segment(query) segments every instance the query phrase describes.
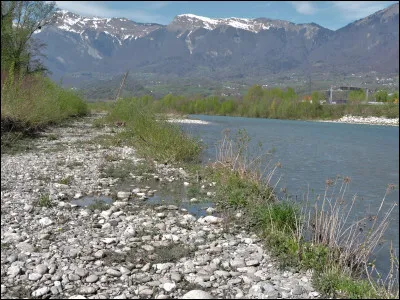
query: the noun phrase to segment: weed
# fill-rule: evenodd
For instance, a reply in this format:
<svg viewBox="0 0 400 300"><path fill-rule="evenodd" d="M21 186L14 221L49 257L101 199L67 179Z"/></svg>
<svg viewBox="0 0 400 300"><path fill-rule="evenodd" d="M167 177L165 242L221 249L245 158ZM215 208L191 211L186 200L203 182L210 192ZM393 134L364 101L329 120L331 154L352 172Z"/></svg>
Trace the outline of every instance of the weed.
<svg viewBox="0 0 400 300"><path fill-rule="evenodd" d="M92 211L99 210L101 211L109 209L109 207L111 206L103 201L96 200L98 201L93 201L95 202L91 204L86 207Z"/></svg>
<svg viewBox="0 0 400 300"><path fill-rule="evenodd" d="M58 139L58 135L54 134L50 134L47 136L47 140L50 141L57 140Z"/></svg>
<svg viewBox="0 0 400 300"><path fill-rule="evenodd" d="M1 249L3 250L4 249L5 250L10 248L11 244L9 243L1 243Z"/></svg>
<svg viewBox="0 0 400 300"><path fill-rule="evenodd" d="M109 162L115 161L119 160L119 157L115 155L111 154L106 154L105 156L105 160Z"/></svg>
<svg viewBox="0 0 400 300"><path fill-rule="evenodd" d="M37 201L38 206L43 207L49 207L53 206L53 204L50 198L49 194L43 194L45 195L41 195L41 196L38 201L38 203Z"/></svg>
<svg viewBox="0 0 400 300"><path fill-rule="evenodd" d="M133 162L129 160L125 160L121 162L114 166L109 166L102 169L104 176L109 177L116 178L120 178L124 179L129 177L129 175L132 171L134 168Z"/></svg>
<svg viewBox="0 0 400 300"><path fill-rule="evenodd" d="M65 177L59 180L58 183L60 184L69 185L72 181L73 177L72 176L68 176L66 177Z"/></svg>

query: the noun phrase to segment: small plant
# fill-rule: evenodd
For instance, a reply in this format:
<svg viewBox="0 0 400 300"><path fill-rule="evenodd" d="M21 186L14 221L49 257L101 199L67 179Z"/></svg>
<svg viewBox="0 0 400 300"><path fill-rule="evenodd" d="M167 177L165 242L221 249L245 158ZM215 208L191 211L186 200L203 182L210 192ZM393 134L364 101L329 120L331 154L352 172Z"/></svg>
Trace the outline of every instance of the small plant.
<svg viewBox="0 0 400 300"><path fill-rule="evenodd" d="M38 201L38 205L41 207L51 207L53 204L50 198L49 194L45 194L40 197Z"/></svg>
<svg viewBox="0 0 400 300"><path fill-rule="evenodd" d="M201 193L201 191L199 187L195 185L191 185L193 186L189 186L187 192L187 197L189 198L198 197Z"/></svg>
<svg viewBox="0 0 400 300"><path fill-rule="evenodd" d="M111 154L106 154L105 156L105 160L109 162L115 161L119 160L119 157L115 155Z"/></svg>
<svg viewBox="0 0 400 300"><path fill-rule="evenodd" d="M95 210L99 210L101 211L109 209L110 205L104 202L104 201L97 200L93 203L87 206L87 208L93 211Z"/></svg>
<svg viewBox="0 0 400 300"><path fill-rule="evenodd" d="M57 140L58 138L59 137L55 134L50 134L47 136L47 140L50 141Z"/></svg>
<svg viewBox="0 0 400 300"><path fill-rule="evenodd" d="M69 185L72 181L72 176L70 176L60 179L58 183L60 184Z"/></svg>

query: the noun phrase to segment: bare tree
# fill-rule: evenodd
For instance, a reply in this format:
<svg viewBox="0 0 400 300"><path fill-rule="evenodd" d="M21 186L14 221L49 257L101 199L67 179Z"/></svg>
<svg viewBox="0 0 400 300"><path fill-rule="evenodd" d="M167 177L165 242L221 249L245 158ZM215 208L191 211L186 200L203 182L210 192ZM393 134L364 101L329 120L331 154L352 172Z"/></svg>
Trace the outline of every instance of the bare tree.
<svg viewBox="0 0 400 300"><path fill-rule="evenodd" d="M40 47L38 49L39 43L34 43L32 36L34 32L49 24L54 21L52 17L56 9L55 2L41 1L1 1L1 9L2 51L2 62L7 66L13 65L15 71L25 70L29 72L35 71L31 66L38 66L38 61L32 65L32 56L36 56ZM42 65L39 69L43 67Z"/></svg>

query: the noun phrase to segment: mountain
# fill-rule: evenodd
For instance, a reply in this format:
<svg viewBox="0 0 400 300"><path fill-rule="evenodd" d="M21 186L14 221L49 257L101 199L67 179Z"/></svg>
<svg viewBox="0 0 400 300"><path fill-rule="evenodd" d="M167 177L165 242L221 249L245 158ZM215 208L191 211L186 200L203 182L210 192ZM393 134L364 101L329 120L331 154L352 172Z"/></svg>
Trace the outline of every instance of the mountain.
<svg viewBox="0 0 400 300"><path fill-rule="evenodd" d="M314 64L320 62L320 67L331 69L336 65L340 66L342 70L349 72L356 70L360 72L375 71L383 73L399 73L399 4L395 4L385 9L377 12L367 17L354 22L334 32L329 41L310 53L310 61Z"/></svg>
<svg viewBox="0 0 400 300"><path fill-rule="evenodd" d="M177 15L170 24L139 23L123 18L110 18L84 17L65 11L60 11L55 15L54 24L35 33L35 37L47 44L45 64L53 74L54 79L63 78L71 84L83 84L88 81L97 79L110 80L117 75L128 70L133 74L144 77L153 75L177 78L184 76L188 78L198 78L207 77L214 80L233 80L266 76L288 72L298 72L306 74L326 72L337 73L352 73L364 71L376 71L384 73L397 73L399 61L399 5L395 4L363 19L354 22L338 30L333 31L313 23L307 24L295 24L287 21L262 18L251 19L239 18L223 18L215 19L189 14Z"/></svg>

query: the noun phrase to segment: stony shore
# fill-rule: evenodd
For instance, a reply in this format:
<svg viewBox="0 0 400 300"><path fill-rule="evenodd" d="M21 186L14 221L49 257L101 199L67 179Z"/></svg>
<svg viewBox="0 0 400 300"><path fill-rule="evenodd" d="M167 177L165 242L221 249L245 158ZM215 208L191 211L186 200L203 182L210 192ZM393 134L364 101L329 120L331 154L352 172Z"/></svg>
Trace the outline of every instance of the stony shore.
<svg viewBox="0 0 400 300"><path fill-rule="evenodd" d="M399 119L393 119L381 117L361 117L355 116L347 115L337 120L321 120L318 122L328 122L339 123L358 124L379 125L395 126L399 126Z"/></svg>
<svg viewBox="0 0 400 300"><path fill-rule="evenodd" d="M129 160L138 166L142 160L136 156L135 149L124 147L106 147L93 141L97 136L115 134L112 128L93 128L90 121L99 116L90 116L67 126L49 129L39 138L33 141L34 147L30 151L14 155L2 154L1 161L1 298L82 299L128 299L151 298L159 299L176 298L198 299L217 298L255 298L316 298L321 297L311 285L311 272L298 273L279 269L277 261L269 255L259 238L237 226L226 226L225 218L214 216L197 217L174 205L147 205L145 199L158 192L144 185L139 176L130 176L130 188L115 191L119 179L104 176L104 166L115 164L122 160ZM191 178L182 170L163 165L155 165L156 172L150 176L168 183L173 181L179 184L191 184ZM87 195L109 195L115 193L111 207L104 210L83 207L71 204L71 200ZM52 205L39 205L38 200L47 193ZM60 183L63 178L69 178L68 182Z"/></svg>
<svg viewBox="0 0 400 300"><path fill-rule="evenodd" d="M174 123L178 123L193 124L202 124L206 125L211 123L210 122L201 120L191 119L169 119L168 122Z"/></svg>

